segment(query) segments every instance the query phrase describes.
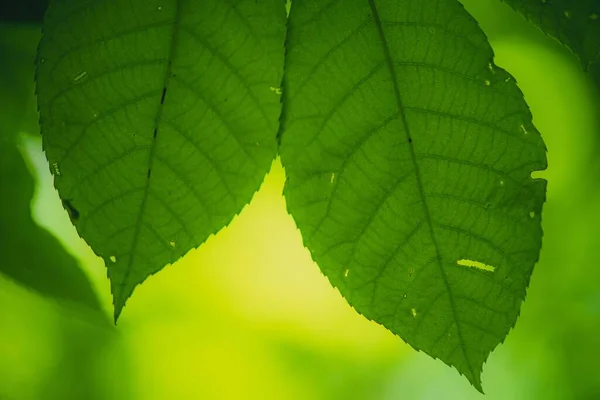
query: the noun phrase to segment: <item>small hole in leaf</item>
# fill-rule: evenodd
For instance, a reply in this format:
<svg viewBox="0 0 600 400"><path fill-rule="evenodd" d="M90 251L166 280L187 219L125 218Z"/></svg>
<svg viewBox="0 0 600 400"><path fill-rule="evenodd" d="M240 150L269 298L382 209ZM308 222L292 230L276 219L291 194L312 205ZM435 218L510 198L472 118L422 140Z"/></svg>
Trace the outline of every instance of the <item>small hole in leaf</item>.
<svg viewBox="0 0 600 400"><path fill-rule="evenodd" d="M412 308L411 311L413 317L416 317L417 316L417 312L415 308Z"/></svg>
<svg viewBox="0 0 600 400"><path fill-rule="evenodd" d="M171 247L175 247L176 246L176 242L174 241L170 241L169 244Z"/></svg>
<svg viewBox="0 0 600 400"><path fill-rule="evenodd" d="M271 86L270 88L269 86L269 90L273 92L278 95L281 95L282 93L282 89L278 87Z"/></svg>
<svg viewBox="0 0 600 400"><path fill-rule="evenodd" d="M336 176L337 175L333 172L332 171L330 178L330 183L332 183L333 184L335 180Z"/></svg>
<svg viewBox="0 0 600 400"><path fill-rule="evenodd" d="M494 272L495 268L493 266L485 264L481 262L467 259L461 259L457 261L457 265L462 266L475 268L480 269L485 271Z"/></svg>
<svg viewBox="0 0 600 400"><path fill-rule="evenodd" d="M349 269L346 269L344 272L344 277L347 278L349 274L350 270L349 272Z"/></svg>
<svg viewBox="0 0 600 400"><path fill-rule="evenodd" d="M116 256L113 255L109 257L109 259L112 263L116 263L117 259L116 260Z"/></svg>

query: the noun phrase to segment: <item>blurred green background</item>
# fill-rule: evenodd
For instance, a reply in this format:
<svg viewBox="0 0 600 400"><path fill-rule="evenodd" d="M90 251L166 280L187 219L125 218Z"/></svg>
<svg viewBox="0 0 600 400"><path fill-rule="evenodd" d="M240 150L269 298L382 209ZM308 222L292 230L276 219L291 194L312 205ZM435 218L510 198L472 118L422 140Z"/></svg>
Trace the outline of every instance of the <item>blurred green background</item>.
<svg viewBox="0 0 600 400"><path fill-rule="evenodd" d="M600 235L596 232L600 221L600 100L572 54L528 24L499 0L462 0L490 38L498 64L515 75L548 147L549 170L539 174L550 181L543 217L544 234L543 249L516 327L491 355L483 371L484 397L454 370L420 352L416 352L388 331L356 314L326 280L311 259L290 216L286 214L282 190L285 173L277 160L258 194L233 223L203 245L136 288L116 328L110 324L111 300L104 265L75 232L52 184L52 178L41 148L33 84L35 50L40 34L40 25L8 24L0 25L0 132L3 155L17 147L36 182L30 215L57 239L12 223L16 211L0 213L0 262L4 270L31 271L27 277L0 276L0 400L141 399L491 399L600 400ZM28 259L13 254L34 254L47 240L57 240L76 261L71 275L55 272L56 254ZM16 169L1 172L0 210L12 209L19 199L18 193L7 189L10 176L18 185ZM83 293L66 294L61 298L51 291L69 277ZM49 286L33 291L18 283L28 280ZM85 298L87 278L95 294Z"/></svg>

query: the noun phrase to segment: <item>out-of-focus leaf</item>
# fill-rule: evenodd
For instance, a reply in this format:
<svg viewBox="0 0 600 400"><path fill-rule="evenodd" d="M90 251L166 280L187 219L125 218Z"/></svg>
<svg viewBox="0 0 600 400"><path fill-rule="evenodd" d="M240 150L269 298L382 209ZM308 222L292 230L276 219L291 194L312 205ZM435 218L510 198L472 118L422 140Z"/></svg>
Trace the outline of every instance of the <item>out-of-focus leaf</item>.
<svg viewBox="0 0 600 400"><path fill-rule="evenodd" d="M14 137L18 134L24 118L33 105L29 103L33 97L34 87L33 78L36 47L42 32L39 27L0 24L0 131L4 140L12 141ZM34 130L39 133L39 128ZM32 111L35 112L35 106Z"/></svg>
<svg viewBox="0 0 600 400"><path fill-rule="evenodd" d="M62 246L55 237L32 220L30 212L30 205L34 190L34 181L17 146L19 129L23 124L22 117L28 114L28 107L33 91L33 77L35 50L40 34L39 27L0 26L0 108L0 253L2 257L0 261L0 273L20 284L50 298L80 303L100 311L99 301L86 275L82 271L76 261Z"/></svg>
<svg viewBox="0 0 600 400"><path fill-rule="evenodd" d="M38 24L42 23L43 16L48 6L49 0L0 0L0 22L5 22L21 24L27 23Z"/></svg>
<svg viewBox="0 0 600 400"><path fill-rule="evenodd" d="M555 38L567 47L579 58L585 71L587 71L595 82L600 91L600 1L596 0L502 0L547 34Z"/></svg>
<svg viewBox="0 0 600 400"><path fill-rule="evenodd" d="M0 253L3 257L0 261L0 273L24 286L49 297L83 304L94 309L100 310L99 302L88 279L82 271L74 258L68 254L55 237L44 229L35 224L30 215L30 204L33 194L34 182L18 149L4 135L0 140Z"/></svg>
<svg viewBox="0 0 600 400"><path fill-rule="evenodd" d="M480 371L490 352L504 339L516 321L542 243L541 214L547 181L531 178L531 172L546 168L545 146L514 78L494 64L492 50L477 24L457 1L360 0L332 1L305 0L292 3L286 47L287 53L283 90L284 104L281 133L281 157L288 178L285 189L288 208L302 233L305 244L328 279L358 312L390 329L414 347L457 368L480 391Z"/></svg>
<svg viewBox="0 0 600 400"><path fill-rule="evenodd" d="M107 265L115 307L115 321L136 286L168 264L174 262L228 224L258 189L277 152L276 134L281 106L279 92L283 67L285 27L285 4L280 0L183 0L175 1L153 0L86 1L54 0L49 7L39 49L36 76L43 142L55 179L55 185L66 206L79 214L73 221L79 233Z"/></svg>

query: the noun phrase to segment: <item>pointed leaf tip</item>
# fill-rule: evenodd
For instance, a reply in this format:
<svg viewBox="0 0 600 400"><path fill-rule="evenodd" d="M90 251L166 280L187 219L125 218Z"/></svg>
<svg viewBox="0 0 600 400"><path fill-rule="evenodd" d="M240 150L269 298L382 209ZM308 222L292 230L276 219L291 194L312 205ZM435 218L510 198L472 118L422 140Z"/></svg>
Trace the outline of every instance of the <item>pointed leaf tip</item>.
<svg viewBox="0 0 600 400"><path fill-rule="evenodd" d="M283 93L290 93L283 107L280 155L288 179L284 191L287 205L313 258L330 281L359 313L385 326L412 346L456 368L482 394L481 369L490 352L502 341L515 323L534 264L538 261L542 235L540 220L530 218L530 212L540 215L545 198L546 181L531 178L531 172L546 168L545 146L514 78L493 63L493 53L488 41L476 22L456 0L441 0L434 3L405 0L348 0L340 3L306 0L291 3Z"/></svg>
<svg viewBox="0 0 600 400"><path fill-rule="evenodd" d="M145 0L92 1L87 3L53 0L45 17L43 35L38 48L36 86L44 148L55 173L55 185L62 197L78 207L77 230L97 254L105 255L109 279L124 285L115 291L114 316L115 322L134 287L165 266L174 262L229 223L258 189L277 152L276 136L281 98L267 89L280 86L283 68L286 11L281 0L243 0L232 2L216 0L166 2L159 7ZM213 33L218 31L228 31L227 40Z"/></svg>

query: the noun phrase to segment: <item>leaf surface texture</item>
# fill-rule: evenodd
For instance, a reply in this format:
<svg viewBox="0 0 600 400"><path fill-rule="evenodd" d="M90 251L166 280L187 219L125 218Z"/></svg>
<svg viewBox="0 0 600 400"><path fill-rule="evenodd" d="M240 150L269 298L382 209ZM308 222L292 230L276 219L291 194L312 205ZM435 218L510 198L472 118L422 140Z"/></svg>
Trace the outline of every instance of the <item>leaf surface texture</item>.
<svg viewBox="0 0 600 400"><path fill-rule="evenodd" d="M414 347L457 368L480 391L480 370L489 353L503 340L517 319L534 264L538 260L542 235L540 214L545 197L545 180L531 178L531 172L546 168L545 146L514 78L493 63L493 53L482 30L456 0L413 1L404 0L293 1L288 26L283 92L284 106L280 135L282 160L287 176L285 191L288 208L302 234L304 243L329 280L358 312L390 329Z"/></svg>
<svg viewBox="0 0 600 400"><path fill-rule="evenodd" d="M80 234L107 264L115 306L115 320L136 285L199 245L230 222L257 190L277 151L276 136L281 97L269 88L280 86L285 30L285 6L280 0L203 0L147 0L89 1L53 0L45 17L44 33L39 47L36 77L43 143L61 198L76 210L79 217L74 222Z"/></svg>

